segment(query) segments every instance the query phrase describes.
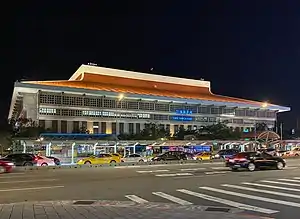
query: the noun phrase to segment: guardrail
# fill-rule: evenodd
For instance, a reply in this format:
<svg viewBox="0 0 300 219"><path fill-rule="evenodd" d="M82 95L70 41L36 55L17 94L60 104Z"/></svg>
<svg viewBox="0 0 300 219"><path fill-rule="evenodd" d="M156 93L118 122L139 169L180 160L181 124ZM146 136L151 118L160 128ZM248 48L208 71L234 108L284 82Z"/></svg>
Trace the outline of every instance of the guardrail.
<svg viewBox="0 0 300 219"><path fill-rule="evenodd" d="M200 161L189 160L185 160L187 161L161 161L141 162L136 162L138 163L132 162L122 162L118 163L102 164L95 164L88 165L86 164L82 165L72 164L68 165L52 166L32 166L16 167L15 170L18 171L42 170L46 170L65 169L71 169L92 168L116 168L125 167L123 168L129 167L127 168L134 167L146 166L165 165L176 165L191 164L212 163L222 163L219 161L212 161L214 160L208 161L204 161L198 160Z"/></svg>
<svg viewBox="0 0 300 219"><path fill-rule="evenodd" d="M48 170L69 169L73 169L94 168L131 168L145 166L166 165L172 165L197 164L201 164L205 163L208 164L210 163L221 164L224 162L223 161L219 159L217 160L194 160L172 161L161 161L139 162L124 162L107 164L87 165L88 164L80 165L74 164L55 166L32 166L16 167L15 170L18 171L25 171L44 170ZM293 160L299 160L300 163L300 158L298 157L288 157L284 159Z"/></svg>

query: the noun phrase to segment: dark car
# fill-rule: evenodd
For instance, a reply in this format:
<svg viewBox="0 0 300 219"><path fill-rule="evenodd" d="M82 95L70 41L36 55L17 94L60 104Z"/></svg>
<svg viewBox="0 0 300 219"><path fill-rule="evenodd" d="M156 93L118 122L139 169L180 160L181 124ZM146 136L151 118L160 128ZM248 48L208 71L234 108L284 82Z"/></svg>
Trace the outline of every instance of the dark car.
<svg viewBox="0 0 300 219"><path fill-rule="evenodd" d="M52 159L54 161L55 165L59 166L60 164L61 166L61 163L59 159L54 157L48 156L47 157L47 158Z"/></svg>
<svg viewBox="0 0 300 219"><path fill-rule="evenodd" d="M183 160L187 160L189 159L189 155L187 153L180 151L169 151L152 158L152 161L170 161Z"/></svg>
<svg viewBox="0 0 300 219"><path fill-rule="evenodd" d="M8 161L0 160L0 174L3 173L7 173L12 171L14 167L14 163Z"/></svg>
<svg viewBox="0 0 300 219"><path fill-rule="evenodd" d="M249 171L253 171L259 169L275 169L282 170L286 165L286 163L284 159L280 157L270 155L270 154L263 152L242 152L237 154L232 158L227 161L226 160L226 165L230 167L233 170L244 169L248 169Z"/></svg>
<svg viewBox="0 0 300 219"><path fill-rule="evenodd" d="M222 159L226 160L226 158L230 158L237 154L238 152L239 154L239 150L237 149L223 149L225 150L220 150L217 154L212 157L215 159Z"/></svg>
<svg viewBox="0 0 300 219"><path fill-rule="evenodd" d="M1 159L1 160L8 161L13 163L17 166L33 166L37 164L38 158L38 157L33 154L27 153L20 153L16 154L10 154L2 158Z"/></svg>

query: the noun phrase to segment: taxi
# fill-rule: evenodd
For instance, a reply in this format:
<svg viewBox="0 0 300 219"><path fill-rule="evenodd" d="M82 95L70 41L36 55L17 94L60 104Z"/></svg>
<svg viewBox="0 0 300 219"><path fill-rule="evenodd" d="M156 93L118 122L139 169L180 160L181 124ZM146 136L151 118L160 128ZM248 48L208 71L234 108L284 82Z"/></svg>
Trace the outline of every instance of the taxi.
<svg viewBox="0 0 300 219"><path fill-rule="evenodd" d="M119 163L121 162L121 158L118 156L117 156L110 154L106 153L102 153L97 155L96 155L81 159L77 162L78 165L89 164L106 164L115 163Z"/></svg>
<svg viewBox="0 0 300 219"><path fill-rule="evenodd" d="M195 154L193 158L195 160L211 160L212 158L212 154L209 152L202 152Z"/></svg>

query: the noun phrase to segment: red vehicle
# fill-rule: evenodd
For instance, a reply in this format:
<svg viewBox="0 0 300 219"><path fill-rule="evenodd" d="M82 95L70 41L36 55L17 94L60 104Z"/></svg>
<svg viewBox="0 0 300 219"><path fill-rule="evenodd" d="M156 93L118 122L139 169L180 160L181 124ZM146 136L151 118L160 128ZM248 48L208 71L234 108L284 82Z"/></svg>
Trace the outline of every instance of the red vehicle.
<svg viewBox="0 0 300 219"><path fill-rule="evenodd" d="M3 173L7 173L12 172L13 168L15 167L14 163L7 161L0 160L0 174Z"/></svg>

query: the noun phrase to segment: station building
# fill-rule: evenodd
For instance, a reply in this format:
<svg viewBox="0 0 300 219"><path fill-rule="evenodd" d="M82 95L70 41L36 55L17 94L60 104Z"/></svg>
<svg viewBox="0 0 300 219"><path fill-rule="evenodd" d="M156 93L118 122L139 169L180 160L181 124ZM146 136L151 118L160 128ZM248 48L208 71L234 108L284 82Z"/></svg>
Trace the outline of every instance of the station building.
<svg viewBox="0 0 300 219"><path fill-rule="evenodd" d="M149 123L156 123L173 133L181 127L188 129L194 129L219 122L226 122L231 128L251 131L257 123L266 123L270 128L274 127L278 113L289 111L291 108L262 102L218 95L211 93L211 85L209 81L172 77L128 71L106 68L90 65L81 65L77 71L67 80L41 81L27 81L15 82L8 119L15 119L24 117L30 120L54 133L77 133L80 129L85 129L94 134L105 134L138 133Z"/></svg>

